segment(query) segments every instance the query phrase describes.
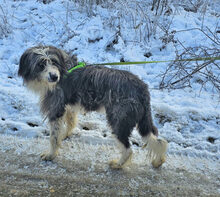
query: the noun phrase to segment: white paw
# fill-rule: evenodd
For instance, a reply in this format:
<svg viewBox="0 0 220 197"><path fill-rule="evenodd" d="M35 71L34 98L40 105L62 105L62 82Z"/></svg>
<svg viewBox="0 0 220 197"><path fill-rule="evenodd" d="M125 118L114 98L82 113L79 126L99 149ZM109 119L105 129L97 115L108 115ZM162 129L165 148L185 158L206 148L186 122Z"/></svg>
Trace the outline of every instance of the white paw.
<svg viewBox="0 0 220 197"><path fill-rule="evenodd" d="M52 154L47 152L45 152L41 154L41 159L46 161L50 161L54 159L56 156L56 154Z"/></svg>
<svg viewBox="0 0 220 197"><path fill-rule="evenodd" d="M152 161L152 164L154 168L159 168L166 160L166 156L162 156L158 158L157 158Z"/></svg>
<svg viewBox="0 0 220 197"><path fill-rule="evenodd" d="M124 166L120 164L119 164L117 160L113 160L109 162L109 166L114 169L120 169Z"/></svg>
<svg viewBox="0 0 220 197"><path fill-rule="evenodd" d="M132 151L126 159L123 158L123 161L122 159L118 160L115 159L109 162L109 166L114 169L120 169L130 164L131 163L132 155Z"/></svg>

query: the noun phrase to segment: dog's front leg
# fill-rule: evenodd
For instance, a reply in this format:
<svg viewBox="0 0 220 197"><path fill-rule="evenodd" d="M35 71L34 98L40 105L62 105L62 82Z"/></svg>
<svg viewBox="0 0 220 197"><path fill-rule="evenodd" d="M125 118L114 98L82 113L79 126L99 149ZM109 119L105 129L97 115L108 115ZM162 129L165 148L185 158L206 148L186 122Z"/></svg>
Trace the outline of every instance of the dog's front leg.
<svg viewBox="0 0 220 197"><path fill-rule="evenodd" d="M62 117L58 118L56 120L50 121L50 147L49 151L41 154L41 158L44 160L53 160L56 156L58 152L58 149L60 145L62 138L61 133Z"/></svg>
<svg viewBox="0 0 220 197"><path fill-rule="evenodd" d="M70 108L72 107L67 106L66 109L65 117L66 127L66 131L63 137L63 139L70 137L72 133L72 130L76 127L77 121L77 113Z"/></svg>

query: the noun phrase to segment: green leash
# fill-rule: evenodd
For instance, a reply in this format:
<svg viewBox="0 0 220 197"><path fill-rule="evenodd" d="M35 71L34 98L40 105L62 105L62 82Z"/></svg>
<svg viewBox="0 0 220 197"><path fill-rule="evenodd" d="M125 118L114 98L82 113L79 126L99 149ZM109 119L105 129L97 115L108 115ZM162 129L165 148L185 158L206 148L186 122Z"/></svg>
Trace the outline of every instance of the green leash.
<svg viewBox="0 0 220 197"><path fill-rule="evenodd" d="M107 63L91 64L92 65L129 65L142 64L159 63L174 62L191 61L197 61L214 60L220 60L220 56L216 57L209 57L189 59L174 60L170 60L154 61L146 61L130 62L117 62ZM70 73L76 69L83 67L87 65L85 62L79 62L78 65L68 70L69 74Z"/></svg>
<svg viewBox="0 0 220 197"><path fill-rule="evenodd" d="M95 65L126 65L141 64L159 63L173 62L182 61L198 61L213 60L220 60L220 56L218 57L209 57L189 59L175 60L170 60L154 61L146 61L130 62L116 62L108 63L92 64Z"/></svg>
<svg viewBox="0 0 220 197"><path fill-rule="evenodd" d="M84 62L78 62L78 65L68 70L68 73L70 73L75 70L82 67L86 66L86 63Z"/></svg>

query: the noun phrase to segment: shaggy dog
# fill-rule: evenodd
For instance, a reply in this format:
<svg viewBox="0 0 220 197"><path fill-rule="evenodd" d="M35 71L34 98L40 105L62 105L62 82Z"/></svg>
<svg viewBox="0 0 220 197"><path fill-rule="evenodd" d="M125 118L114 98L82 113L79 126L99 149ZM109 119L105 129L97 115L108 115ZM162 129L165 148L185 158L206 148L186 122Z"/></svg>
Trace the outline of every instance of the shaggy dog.
<svg viewBox="0 0 220 197"><path fill-rule="evenodd" d="M135 125L148 149L154 156L151 163L155 167L160 167L165 160L167 148L167 141L162 139L157 139L158 132L152 121L150 102L150 96L147 85L132 73L126 71L108 68L103 66L98 66L90 65L77 69L70 73L67 72L66 64L71 58L63 51L51 46L38 46L26 50L21 57L20 60L18 75L22 77L26 86L40 95L41 111L49 121L50 127L50 147L49 151L41 155L42 159L47 160L53 160L56 156L58 152L58 148L64 136L70 136L73 129L76 125L78 112L82 110L87 111L97 111L103 108L105 109L107 121L117 139L121 152L121 156L118 161L114 160L109 163L112 168L122 168L130 158L132 154L129 141L129 137ZM67 125L65 132L61 131L62 125L65 121Z"/></svg>

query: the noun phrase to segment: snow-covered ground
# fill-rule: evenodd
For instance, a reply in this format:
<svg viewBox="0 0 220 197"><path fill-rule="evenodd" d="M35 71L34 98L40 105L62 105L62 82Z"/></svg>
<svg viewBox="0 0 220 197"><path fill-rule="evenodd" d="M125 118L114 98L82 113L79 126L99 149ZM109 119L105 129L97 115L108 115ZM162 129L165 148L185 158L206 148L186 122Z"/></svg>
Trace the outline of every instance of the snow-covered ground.
<svg viewBox="0 0 220 197"><path fill-rule="evenodd" d="M135 8L118 3L118 10L97 6L92 8L92 12L84 7L71 1L61 1L55 0L47 5L35 0L26 1L0 0L0 119L0 138L9 139L11 135L15 141L17 137L29 143L29 138L48 139L48 129L39 112L38 97L24 87L21 79L17 75L19 59L26 48L40 44L53 45L77 55L79 60L91 63L119 62L122 58L126 61L175 60L175 48L172 43L167 43L164 48L161 38L165 33L158 28L150 31L154 34L148 38L147 29L140 17L142 15L134 12ZM117 66L117 68L130 70L149 84L154 121L158 128L161 136L169 141L168 155L180 155L204 158L214 162L212 168L220 164L220 110L219 95L213 91L209 86L201 91L199 84L195 83L189 88L174 90L159 90L160 77L157 76L166 70L167 63L154 64L123 66ZM178 32L174 35L187 47L208 46L212 44L210 39L199 31L180 31L185 29L200 28L205 25L212 30L220 28L220 5L218 1L212 1L204 16L200 13L186 12L181 6L177 7L173 6L174 14L158 18L163 24L170 23L170 33L173 29ZM110 131L106 124L104 114L90 113L85 116L81 114L76 132L91 143L96 143L95 139L103 140L103 143L111 141ZM135 130L131 138L134 149L142 144L140 137ZM147 4L150 17L155 18L150 9L150 4ZM148 58L144 56L149 52L153 55ZM34 147L28 145L27 151ZM133 28L138 25L142 27ZM4 144L0 144L5 149ZM215 62L219 64L220 60Z"/></svg>

